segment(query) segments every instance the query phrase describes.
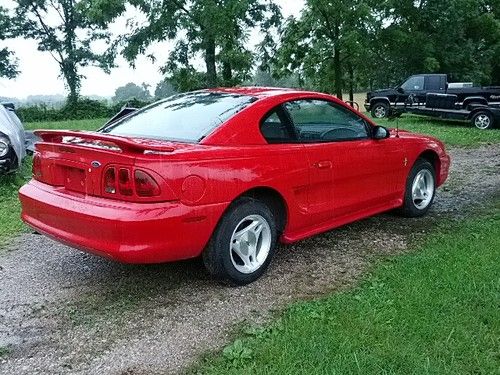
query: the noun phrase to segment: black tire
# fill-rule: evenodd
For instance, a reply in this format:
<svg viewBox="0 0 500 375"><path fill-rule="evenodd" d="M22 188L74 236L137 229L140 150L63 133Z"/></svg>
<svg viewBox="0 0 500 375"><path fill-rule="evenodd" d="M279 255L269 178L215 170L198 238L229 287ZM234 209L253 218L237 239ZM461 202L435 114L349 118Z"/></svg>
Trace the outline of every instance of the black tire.
<svg viewBox="0 0 500 375"><path fill-rule="evenodd" d="M250 198L241 198L232 204L220 221L215 230L209 243L203 253L203 260L206 268L214 277L230 285L237 286L246 285L255 281L263 275L268 267L274 255L277 239L277 231L276 220L268 206L261 201ZM234 254L231 246L231 240L236 229L240 228L239 224L247 217L257 215L267 222L270 236L270 248L267 257L263 263L253 273L243 273L238 270L233 262Z"/></svg>
<svg viewBox="0 0 500 375"><path fill-rule="evenodd" d="M383 118L387 118L389 115L389 108L390 108L388 104L383 102L377 102L373 104L371 111L371 117L379 119Z"/></svg>
<svg viewBox="0 0 500 375"><path fill-rule="evenodd" d="M472 124L472 125L481 130L493 129L494 125L494 118L491 112L484 110L480 110L473 115L471 120Z"/></svg>
<svg viewBox="0 0 500 375"><path fill-rule="evenodd" d="M401 213L403 216L412 218L424 216L428 211L432 205L435 197L436 189L436 174L433 165L428 161L424 159L418 159L412 168L407 178L403 205L401 209ZM430 176L425 172L422 171L427 171L432 177L432 196L427 195L425 202L422 198L421 204L426 203L425 208L423 205L419 206L419 199L415 200L413 196L413 186L417 177L421 172L425 175Z"/></svg>

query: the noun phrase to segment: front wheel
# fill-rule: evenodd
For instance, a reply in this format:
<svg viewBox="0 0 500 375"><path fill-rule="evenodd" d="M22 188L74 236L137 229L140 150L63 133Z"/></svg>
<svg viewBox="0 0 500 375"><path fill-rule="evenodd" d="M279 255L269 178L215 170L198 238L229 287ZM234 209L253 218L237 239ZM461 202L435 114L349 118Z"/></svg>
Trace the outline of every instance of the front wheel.
<svg viewBox="0 0 500 375"><path fill-rule="evenodd" d="M491 113L487 111L478 111L472 118L472 124L477 128L481 130L484 130L493 128L494 124L494 119Z"/></svg>
<svg viewBox="0 0 500 375"><path fill-rule="evenodd" d="M277 240L277 230L274 217L267 205L257 200L247 198L243 198L234 203L222 218L203 254L204 263L209 272L218 279L228 282L233 285L245 285L253 282L264 274L274 254Z"/></svg>
<svg viewBox="0 0 500 375"><path fill-rule="evenodd" d="M420 217L426 214L433 202L435 196L436 186L436 179L434 167L431 163L424 159L418 159L411 171L407 179L404 201L402 209L402 214L407 217Z"/></svg>
<svg viewBox="0 0 500 375"><path fill-rule="evenodd" d="M372 117L379 119L388 117L389 113L389 105L385 103L381 102L379 102L374 104L372 109L371 112Z"/></svg>

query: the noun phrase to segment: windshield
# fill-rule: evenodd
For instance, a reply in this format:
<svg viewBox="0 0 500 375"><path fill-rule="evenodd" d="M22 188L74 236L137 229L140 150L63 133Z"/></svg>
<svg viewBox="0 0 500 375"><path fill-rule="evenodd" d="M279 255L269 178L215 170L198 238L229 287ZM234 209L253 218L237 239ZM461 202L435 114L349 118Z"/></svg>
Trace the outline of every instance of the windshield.
<svg viewBox="0 0 500 375"><path fill-rule="evenodd" d="M104 128L101 132L117 135L187 142L191 143L200 141L211 132L257 99L253 97L227 93L208 92L194 92L175 96L156 103Z"/></svg>

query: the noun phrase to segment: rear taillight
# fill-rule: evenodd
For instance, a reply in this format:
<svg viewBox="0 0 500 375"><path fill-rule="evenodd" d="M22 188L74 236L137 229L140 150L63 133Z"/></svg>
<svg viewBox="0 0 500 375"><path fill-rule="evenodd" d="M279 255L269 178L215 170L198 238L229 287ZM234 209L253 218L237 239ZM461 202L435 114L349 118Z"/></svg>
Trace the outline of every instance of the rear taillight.
<svg viewBox="0 0 500 375"><path fill-rule="evenodd" d="M135 180L135 186L136 194L140 197L152 197L159 196L161 192L158 183L154 179L154 178L147 173L141 170L135 170L134 178Z"/></svg>
<svg viewBox="0 0 500 375"><path fill-rule="evenodd" d="M118 182L119 192L121 195L128 196L132 196L133 194L132 179L131 181L130 173L129 169L124 168L120 168L118 174Z"/></svg>
<svg viewBox="0 0 500 375"><path fill-rule="evenodd" d="M116 185L116 175L115 168L111 167L106 170L104 177L104 189L106 193L111 194L116 194L117 190Z"/></svg>
<svg viewBox="0 0 500 375"><path fill-rule="evenodd" d="M161 193L160 187L154 178L146 172L142 170L132 170L131 168L121 167L109 167L105 170L104 177L104 190L105 194L113 195L117 198L126 198L130 199L134 194L138 197L145 198L158 197Z"/></svg>
<svg viewBox="0 0 500 375"><path fill-rule="evenodd" d="M39 153L37 152L35 152L33 157L32 170L33 178L36 180L41 180L42 178L41 158Z"/></svg>

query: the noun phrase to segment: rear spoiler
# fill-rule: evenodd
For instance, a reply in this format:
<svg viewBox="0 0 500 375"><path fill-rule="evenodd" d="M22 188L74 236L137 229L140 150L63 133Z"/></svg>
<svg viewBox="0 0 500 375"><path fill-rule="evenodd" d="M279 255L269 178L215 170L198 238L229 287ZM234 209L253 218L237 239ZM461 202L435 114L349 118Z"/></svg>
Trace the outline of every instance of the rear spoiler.
<svg viewBox="0 0 500 375"><path fill-rule="evenodd" d="M166 144L163 144L159 141L132 138L117 136L94 132L78 131L52 130L37 130L33 133L40 138L43 142L55 144L71 144L78 145L78 143L85 144L96 147L99 147L99 143L112 144L124 152L139 153L144 153L145 151L162 152L173 152L175 148Z"/></svg>

